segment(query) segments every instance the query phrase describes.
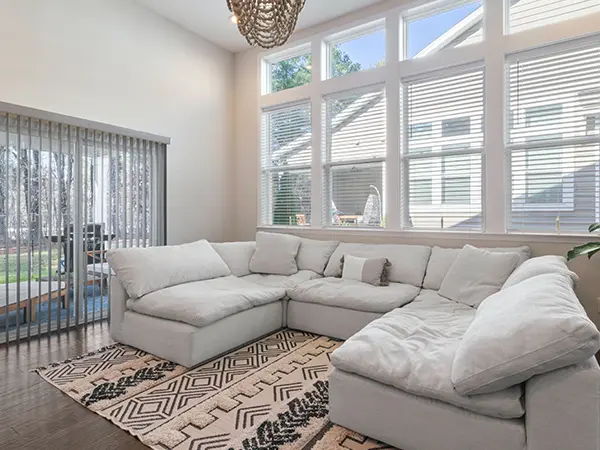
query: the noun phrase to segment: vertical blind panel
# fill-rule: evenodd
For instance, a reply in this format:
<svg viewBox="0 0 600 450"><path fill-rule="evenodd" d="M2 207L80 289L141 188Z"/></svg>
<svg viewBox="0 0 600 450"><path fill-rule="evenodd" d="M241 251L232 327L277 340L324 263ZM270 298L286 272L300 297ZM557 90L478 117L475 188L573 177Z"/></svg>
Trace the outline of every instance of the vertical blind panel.
<svg viewBox="0 0 600 450"><path fill-rule="evenodd" d="M469 72L404 83L404 98L406 115L402 129L404 148L403 155L406 191L404 196L409 205L404 218L404 226L427 229L482 230L482 153L484 141L484 69L476 69Z"/></svg>
<svg viewBox="0 0 600 450"><path fill-rule="evenodd" d="M158 179L151 173L149 161L155 161L158 153L166 149L163 145L27 117L0 113L0 342L25 338L107 318L109 314L109 284L111 272L105 258L105 250L115 246L160 245L160 241L151 232L158 211L152 204L157 195Z"/></svg>
<svg viewBox="0 0 600 450"><path fill-rule="evenodd" d="M311 108L309 102L262 113L261 159L262 172L261 181L261 219L262 225L274 225L301 226L310 225L311 213L311 185L310 168L312 161L312 147Z"/></svg>
<svg viewBox="0 0 600 450"><path fill-rule="evenodd" d="M326 98L324 121L325 134L323 184L323 224L328 226L385 227L385 184L386 130L386 98L384 89L378 88L370 91Z"/></svg>
<svg viewBox="0 0 600 450"><path fill-rule="evenodd" d="M553 1L543 0L510 0L508 18L510 32L517 32L532 28L539 27L583 16L589 14L600 12L600 0L557 0Z"/></svg>
<svg viewBox="0 0 600 450"><path fill-rule="evenodd" d="M600 47L576 49L551 55L532 58L514 58L508 62L508 112L507 143L510 162L510 209L507 215L509 230L548 232L558 231L573 232L585 232L589 224L599 220L599 181L598 166L600 158Z"/></svg>

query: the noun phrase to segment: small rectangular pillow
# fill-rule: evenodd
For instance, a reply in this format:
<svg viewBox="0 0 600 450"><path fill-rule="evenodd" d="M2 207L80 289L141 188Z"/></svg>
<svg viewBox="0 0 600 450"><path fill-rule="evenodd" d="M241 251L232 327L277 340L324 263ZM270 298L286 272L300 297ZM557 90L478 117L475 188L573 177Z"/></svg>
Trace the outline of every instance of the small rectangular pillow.
<svg viewBox="0 0 600 450"><path fill-rule="evenodd" d="M496 253L466 245L461 251L445 277L440 287L439 294L451 300L471 306L476 307L489 296L499 291L507 279L519 264L520 256L516 253Z"/></svg>
<svg viewBox="0 0 600 450"><path fill-rule="evenodd" d="M525 381L533 376L585 361L593 356L600 348L600 333L588 317L573 291L573 281L567 274L551 273L533 277L497 293L483 302L479 308L475 318L462 338L453 362L451 378L457 392L463 395L485 394L502 390Z"/></svg>
<svg viewBox="0 0 600 450"><path fill-rule="evenodd" d="M231 274L229 268L220 256L205 239L197 242L175 246L167 246L143 248L123 248L108 250L107 255L108 262L126 291L131 298L139 298L149 293L180 284L196 281L200 281L227 276Z"/></svg>
<svg viewBox="0 0 600 450"><path fill-rule="evenodd" d="M256 250L250 262L250 271L254 273L280 275L292 275L298 272L296 257L298 253L301 240L299 237L285 234L261 232L258 232L256 236Z"/></svg>
<svg viewBox="0 0 600 450"><path fill-rule="evenodd" d="M342 279L348 279L362 282L370 284L374 286L389 286L388 275L388 271L392 264L387 259L382 257L372 258L364 258L348 255L344 255L341 260Z"/></svg>
<svg viewBox="0 0 600 450"><path fill-rule="evenodd" d="M324 241L307 239L303 238L301 241L297 257L297 265L299 270L310 270L316 273L323 275L325 268L334 252L339 245L339 241Z"/></svg>

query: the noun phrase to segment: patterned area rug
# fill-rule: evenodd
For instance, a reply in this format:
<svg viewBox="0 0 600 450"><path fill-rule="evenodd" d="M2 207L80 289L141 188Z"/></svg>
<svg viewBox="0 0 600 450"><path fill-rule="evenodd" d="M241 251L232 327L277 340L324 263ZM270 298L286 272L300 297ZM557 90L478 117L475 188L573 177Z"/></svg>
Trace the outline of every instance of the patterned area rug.
<svg viewBox="0 0 600 450"><path fill-rule="evenodd" d="M256 342L190 370L133 348L119 344L105 348L93 353L37 369L40 376L78 402L135 436L146 445L157 450L202 450L206 449L245 450L298 450L309 449L322 450L339 449L368 450L392 448L330 423L328 417L328 374L331 369L329 356L341 343L329 338L291 330L282 330Z"/></svg>

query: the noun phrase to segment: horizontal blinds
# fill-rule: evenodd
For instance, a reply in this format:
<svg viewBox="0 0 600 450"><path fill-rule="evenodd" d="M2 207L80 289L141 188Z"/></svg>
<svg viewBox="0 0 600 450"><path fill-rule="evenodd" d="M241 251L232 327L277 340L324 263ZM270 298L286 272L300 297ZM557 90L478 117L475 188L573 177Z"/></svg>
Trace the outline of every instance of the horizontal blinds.
<svg viewBox="0 0 600 450"><path fill-rule="evenodd" d="M311 111L309 102L263 112L262 117L261 181L261 219L262 225L309 225L311 213L311 176L312 148Z"/></svg>
<svg viewBox="0 0 600 450"><path fill-rule="evenodd" d="M482 228L482 153L484 141L483 127L484 101L484 69L476 68L468 71L418 80L403 82L403 99L405 110L402 129L404 146L403 151L403 168L405 175L405 201L409 204L404 216L404 227L428 229L478 230Z"/></svg>
<svg viewBox="0 0 600 450"><path fill-rule="evenodd" d="M600 12L600 0L561 0L557 1L539 0L511 0L509 7L508 21L510 31L515 32L551 24L598 12Z"/></svg>
<svg viewBox="0 0 600 450"><path fill-rule="evenodd" d="M386 104L385 91L382 87L366 91L354 92L325 98L325 142L323 159L324 163L323 220L325 226L381 227L385 225L384 194L386 143Z"/></svg>
<svg viewBox="0 0 600 450"><path fill-rule="evenodd" d="M598 166L600 158L600 46L595 46L535 57L511 57L508 62L508 109L507 148L510 161L510 209L507 217L509 230L551 232L557 230L572 232L585 232L589 224L598 221L599 207L599 186Z"/></svg>

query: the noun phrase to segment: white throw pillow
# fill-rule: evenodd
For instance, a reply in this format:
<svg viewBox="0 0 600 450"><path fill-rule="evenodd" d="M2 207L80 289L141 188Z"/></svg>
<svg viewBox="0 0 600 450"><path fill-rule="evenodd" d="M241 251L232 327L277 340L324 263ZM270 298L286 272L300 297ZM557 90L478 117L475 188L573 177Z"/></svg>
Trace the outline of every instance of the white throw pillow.
<svg viewBox="0 0 600 450"><path fill-rule="evenodd" d="M241 277L251 274L250 268L249 267L250 261L255 252L256 246L256 242L232 242L228 243L213 243L211 244L215 250L225 262L234 276Z"/></svg>
<svg viewBox="0 0 600 450"><path fill-rule="evenodd" d="M440 287L439 294L444 297L476 308L486 298L500 290L507 279L517 266L520 258L518 253L496 253L466 245L461 251L445 277Z"/></svg>
<svg viewBox="0 0 600 450"><path fill-rule="evenodd" d="M484 394L498 391L523 382L535 375L580 363L592 357L600 348L600 334L583 309L572 288L573 281L567 274L553 273L534 277L499 292L483 302L477 312L476 317L463 337L453 363L451 379L456 389L462 395Z"/></svg>
<svg viewBox="0 0 600 450"><path fill-rule="evenodd" d="M300 238L291 235L274 233L258 232L256 238L256 250L250 262L250 270L254 273L281 275L292 275L298 272L296 260L300 244Z"/></svg>
<svg viewBox="0 0 600 450"><path fill-rule="evenodd" d="M425 289L439 290L442 282L456 259L461 250L460 248L442 248L435 246L432 250L431 256L429 260L423 285ZM521 264L530 258L530 248L526 246L511 248L497 247L499 248L482 248L495 253L517 253L521 256L519 264Z"/></svg>
<svg viewBox="0 0 600 450"><path fill-rule="evenodd" d="M302 238L301 241L297 257L297 265L299 270L309 270L322 275L332 255L340 243L337 241L321 241Z"/></svg>
<svg viewBox="0 0 600 450"><path fill-rule="evenodd" d="M505 283L502 289L506 289L528 279L539 275L551 273L561 273L570 276L576 286L580 278L573 272L568 269L565 257L554 255L545 255L547 256L536 257L525 262L514 271Z"/></svg>
<svg viewBox="0 0 600 450"><path fill-rule="evenodd" d="M363 258L350 255L346 255L341 259L342 273L342 279L346 279L358 281L376 286L389 286L388 273L391 264L387 258L380 257L370 258Z"/></svg>
<svg viewBox="0 0 600 450"><path fill-rule="evenodd" d="M228 276L231 274L229 268L220 256L205 239L197 242L175 246L150 247L146 248L126 248L112 249L107 252L107 260L123 287L131 298L139 298L149 293L180 284Z"/></svg>

